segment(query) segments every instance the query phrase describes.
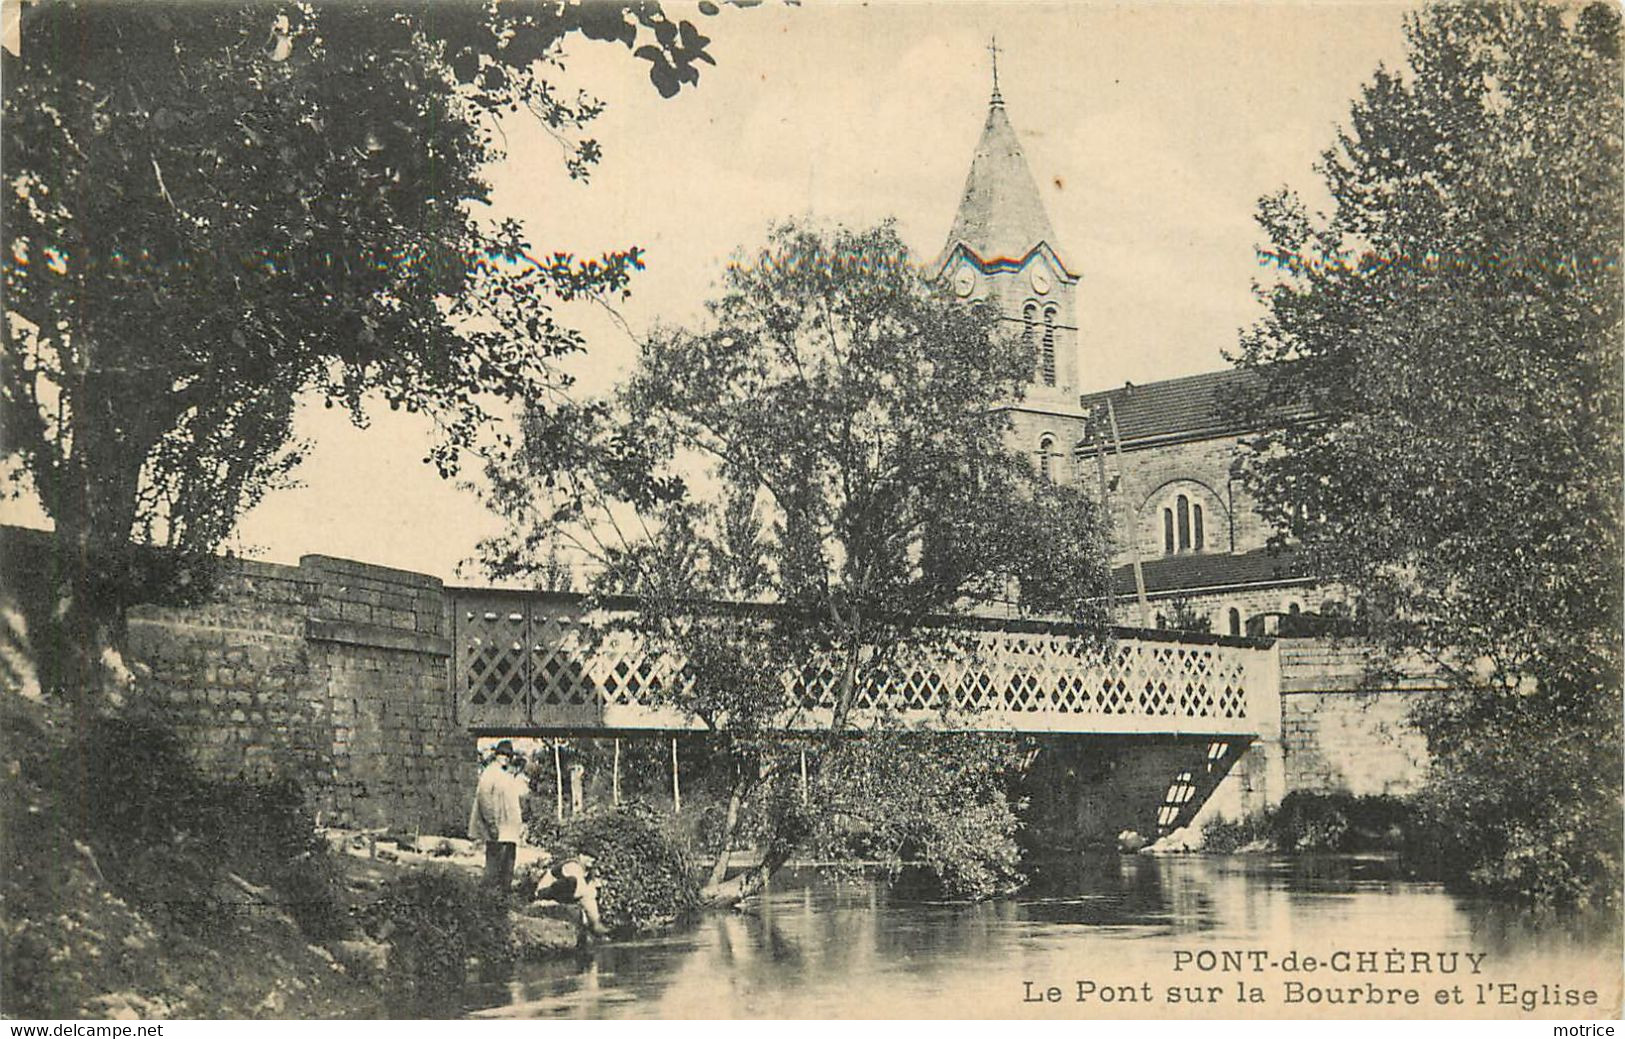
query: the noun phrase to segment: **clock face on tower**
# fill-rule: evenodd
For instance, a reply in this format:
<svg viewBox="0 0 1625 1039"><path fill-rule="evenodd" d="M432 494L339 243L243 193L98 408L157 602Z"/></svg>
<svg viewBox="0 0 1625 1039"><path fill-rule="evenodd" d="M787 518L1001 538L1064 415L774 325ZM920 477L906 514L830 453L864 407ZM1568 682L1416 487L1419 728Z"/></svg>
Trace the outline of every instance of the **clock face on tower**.
<svg viewBox="0 0 1625 1039"><path fill-rule="evenodd" d="M975 287L976 280L974 271L967 265L961 265L956 272L953 279L953 287L956 294L962 297L969 296Z"/></svg>
<svg viewBox="0 0 1625 1039"><path fill-rule="evenodd" d="M1034 264L1030 271L1029 276L1030 283L1034 291L1039 294L1046 294L1052 286L1049 273L1043 262Z"/></svg>

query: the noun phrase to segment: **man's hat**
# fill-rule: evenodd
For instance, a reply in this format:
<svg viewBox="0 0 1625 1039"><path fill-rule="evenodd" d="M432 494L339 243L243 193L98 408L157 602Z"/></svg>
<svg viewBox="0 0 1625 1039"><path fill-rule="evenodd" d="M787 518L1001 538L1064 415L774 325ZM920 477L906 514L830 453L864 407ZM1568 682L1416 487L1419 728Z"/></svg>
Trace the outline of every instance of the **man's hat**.
<svg viewBox="0 0 1625 1039"><path fill-rule="evenodd" d="M504 739L497 743L493 751L494 755L499 756L512 757L516 753L510 740Z"/></svg>

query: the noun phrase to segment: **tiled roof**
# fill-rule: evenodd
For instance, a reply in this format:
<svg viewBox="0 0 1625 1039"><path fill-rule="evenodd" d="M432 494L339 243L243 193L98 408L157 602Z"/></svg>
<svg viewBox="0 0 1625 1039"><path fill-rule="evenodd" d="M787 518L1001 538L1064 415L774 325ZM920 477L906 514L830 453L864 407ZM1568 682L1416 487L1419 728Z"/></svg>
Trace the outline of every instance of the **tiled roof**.
<svg viewBox="0 0 1625 1039"><path fill-rule="evenodd" d="M1237 398L1262 388L1264 379L1257 372L1246 369L1228 369L1219 371L1102 391L1083 395L1079 405L1086 414L1110 401L1114 410L1120 437L1125 448L1139 441L1166 438L1187 438L1243 431L1248 427L1233 404ZM1093 443L1090 437L1083 446Z"/></svg>
<svg viewBox="0 0 1625 1039"><path fill-rule="evenodd" d="M1303 555L1294 549L1284 549L1277 552L1262 549L1240 554L1200 553L1165 556L1144 560L1142 565L1148 596L1190 590L1299 581L1307 577ZM1119 598L1135 596L1136 592L1132 564L1114 568L1113 585Z"/></svg>
<svg viewBox="0 0 1625 1039"><path fill-rule="evenodd" d="M1033 177L1002 104L995 104L990 108L979 143L974 154L959 207L938 266L947 261L958 244L965 244L984 265L997 260L1022 261L1041 241L1054 248L1054 235Z"/></svg>

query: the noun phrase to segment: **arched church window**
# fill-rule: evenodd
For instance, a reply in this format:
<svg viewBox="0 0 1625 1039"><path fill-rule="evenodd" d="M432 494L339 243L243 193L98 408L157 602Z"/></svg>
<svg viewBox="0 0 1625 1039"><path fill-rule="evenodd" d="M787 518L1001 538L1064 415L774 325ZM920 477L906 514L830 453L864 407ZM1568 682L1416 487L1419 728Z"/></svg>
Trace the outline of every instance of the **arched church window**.
<svg viewBox="0 0 1625 1039"><path fill-rule="evenodd" d="M1242 624L1240 611L1236 607L1231 607L1228 611L1228 633L1233 636L1239 636L1242 632Z"/></svg>
<svg viewBox="0 0 1625 1039"><path fill-rule="evenodd" d="M1052 386L1056 385L1056 359L1055 344L1056 322L1056 309L1052 306L1044 309L1044 327L1040 367L1043 385Z"/></svg>
<svg viewBox="0 0 1625 1039"><path fill-rule="evenodd" d="M1052 458L1054 443L1054 437L1048 433L1041 437L1038 447L1039 463L1039 470L1041 478L1046 482L1050 482L1052 478Z"/></svg>
<svg viewBox="0 0 1625 1039"><path fill-rule="evenodd" d="M1203 506L1186 494L1178 494L1169 505L1163 508L1163 545L1165 554L1170 554L1205 550L1205 519Z"/></svg>

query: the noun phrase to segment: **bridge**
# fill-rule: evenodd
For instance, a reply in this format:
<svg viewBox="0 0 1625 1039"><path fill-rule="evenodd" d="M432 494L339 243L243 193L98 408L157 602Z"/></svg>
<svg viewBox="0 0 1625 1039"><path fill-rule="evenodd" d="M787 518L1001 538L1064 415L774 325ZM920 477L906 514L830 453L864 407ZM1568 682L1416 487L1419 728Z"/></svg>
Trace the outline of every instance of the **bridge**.
<svg viewBox="0 0 1625 1039"><path fill-rule="evenodd" d="M1098 774L1093 786L1058 788L1055 796L1099 817L1080 829L1114 835L1124 828L1157 835L1187 824L1254 741L1279 734L1279 662L1271 640L1130 629L1091 632L1067 625L1014 619L958 618L936 622L859 687L847 721L856 728L886 720L927 730L1001 732L1045 738L1068 763L1056 770L1057 784L1070 784L1079 770ZM590 737L703 731L705 722L671 705L667 693L685 680L681 657L657 647L635 629L635 600L589 601L582 595L448 587L458 723L476 736L517 735ZM787 734L829 730L842 677L834 662L816 661L782 674L786 708L781 720Z"/></svg>
<svg viewBox="0 0 1625 1039"><path fill-rule="evenodd" d="M1259 719L1276 711L1277 670L1270 640L1114 628L1104 637L1069 625L1010 619L958 618L930 624L917 645L904 650L858 690L849 720L860 727L886 716L905 725L947 730L1249 738L1259 735ZM705 723L671 706L663 694L684 681L682 658L659 650L625 624L635 617L635 601L615 599L592 610L582 595L451 588L459 722L477 734L575 734L702 729ZM784 672L787 730L828 729L842 676L832 662Z"/></svg>

